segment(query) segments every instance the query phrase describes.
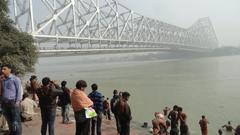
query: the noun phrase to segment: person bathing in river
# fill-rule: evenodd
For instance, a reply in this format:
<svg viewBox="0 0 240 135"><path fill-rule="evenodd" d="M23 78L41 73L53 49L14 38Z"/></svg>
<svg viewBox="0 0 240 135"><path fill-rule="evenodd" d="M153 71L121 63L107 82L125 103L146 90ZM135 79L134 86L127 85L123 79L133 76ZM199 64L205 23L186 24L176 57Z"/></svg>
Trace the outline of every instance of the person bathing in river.
<svg viewBox="0 0 240 135"><path fill-rule="evenodd" d="M207 126L209 123L205 116L203 115L202 114L202 118L199 122L199 123L201 130L202 135L208 135L208 127Z"/></svg>
<svg viewBox="0 0 240 135"><path fill-rule="evenodd" d="M170 110L170 108L169 107L165 107L163 110L164 116L167 117Z"/></svg>
<svg viewBox="0 0 240 135"><path fill-rule="evenodd" d="M186 122L187 118L187 116L184 112L183 114L183 110L182 107L178 107L178 118L180 121L180 135L189 135L189 131L188 126Z"/></svg>
<svg viewBox="0 0 240 135"><path fill-rule="evenodd" d="M164 115L158 112L155 112L154 117L155 115L155 119L152 120L153 130L153 135L167 135L167 128L166 123L164 119Z"/></svg>
<svg viewBox="0 0 240 135"><path fill-rule="evenodd" d="M178 123L178 111L177 113L178 109L178 106L176 105L174 105L172 112L171 110L168 116L168 118L171 122L171 126L170 135L178 135L179 134Z"/></svg>
<svg viewBox="0 0 240 135"><path fill-rule="evenodd" d="M222 126L223 130L225 127L226 131L226 134L229 135L233 135L233 131L234 131L236 130L232 127L231 122L232 121L228 121L228 124Z"/></svg>

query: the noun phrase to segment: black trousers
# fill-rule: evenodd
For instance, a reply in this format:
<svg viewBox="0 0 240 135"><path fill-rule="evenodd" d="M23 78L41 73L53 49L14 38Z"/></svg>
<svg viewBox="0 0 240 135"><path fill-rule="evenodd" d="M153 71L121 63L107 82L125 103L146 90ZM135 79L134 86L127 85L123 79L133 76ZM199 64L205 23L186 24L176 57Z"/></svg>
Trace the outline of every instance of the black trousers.
<svg viewBox="0 0 240 135"><path fill-rule="evenodd" d="M101 131L102 119L102 113L98 113L96 118L92 118L91 130L91 132L92 130L91 135L95 135L95 128L97 131L97 135L101 135Z"/></svg>
<svg viewBox="0 0 240 135"><path fill-rule="evenodd" d="M127 121L120 121L120 135L130 135L130 121L125 122Z"/></svg>
<svg viewBox="0 0 240 135"><path fill-rule="evenodd" d="M116 123L117 131L119 134L120 132L120 124L119 119L115 113L114 115Z"/></svg>
<svg viewBox="0 0 240 135"><path fill-rule="evenodd" d="M86 119L85 115L85 111L84 109L80 111L74 113L76 122L76 131L75 135L89 135L90 133L90 125L91 119Z"/></svg>
<svg viewBox="0 0 240 135"><path fill-rule="evenodd" d="M76 122L76 134L74 135L89 135L90 131L90 119L85 120L87 121L81 122Z"/></svg>

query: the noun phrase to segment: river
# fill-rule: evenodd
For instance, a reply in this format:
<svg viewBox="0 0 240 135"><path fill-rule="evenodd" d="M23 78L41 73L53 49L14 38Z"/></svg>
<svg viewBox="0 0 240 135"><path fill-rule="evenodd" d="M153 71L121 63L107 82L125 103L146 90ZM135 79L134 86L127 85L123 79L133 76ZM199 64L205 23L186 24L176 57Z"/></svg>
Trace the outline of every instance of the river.
<svg viewBox="0 0 240 135"><path fill-rule="evenodd" d="M240 56L232 56L186 59L161 59L162 53L154 52L142 52L140 53L112 54L98 54L90 55L68 56L44 57L40 57L38 62L36 65L36 74L40 77L49 76L54 80L67 80L70 88L74 88L75 82L80 79L83 79L87 81L89 86L93 83L97 83L101 92L107 97L111 97L114 89L122 91L129 91L131 95L129 102L131 106L133 115L134 121L141 123L147 121L151 124L150 122L155 111L161 111L166 106L171 107L176 104L183 107L188 116L188 122L192 135L199 135L200 131L198 122L202 115L205 114L210 123L209 126L209 135L215 135L220 127L228 121L230 120L234 126L240 124L240 120L239 116L240 112L240 108L239 104L240 98ZM90 93L90 87L87 88L87 93Z"/></svg>

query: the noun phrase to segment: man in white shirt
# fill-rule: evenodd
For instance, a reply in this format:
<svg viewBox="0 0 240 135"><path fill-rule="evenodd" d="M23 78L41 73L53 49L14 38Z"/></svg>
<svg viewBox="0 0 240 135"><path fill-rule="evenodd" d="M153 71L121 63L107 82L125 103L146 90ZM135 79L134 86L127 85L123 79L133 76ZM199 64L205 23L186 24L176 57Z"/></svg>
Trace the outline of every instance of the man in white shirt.
<svg viewBox="0 0 240 135"><path fill-rule="evenodd" d="M22 121L31 121L33 116L34 115L36 114L34 110L35 110L36 107L37 109L37 104L31 99L27 97L30 96L26 93L24 93L23 96L23 101L21 103L21 115Z"/></svg>

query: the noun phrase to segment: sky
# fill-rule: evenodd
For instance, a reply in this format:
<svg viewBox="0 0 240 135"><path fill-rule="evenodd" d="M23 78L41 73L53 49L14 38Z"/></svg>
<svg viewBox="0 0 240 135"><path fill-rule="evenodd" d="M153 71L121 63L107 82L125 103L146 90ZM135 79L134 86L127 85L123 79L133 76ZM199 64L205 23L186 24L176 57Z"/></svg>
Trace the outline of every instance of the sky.
<svg viewBox="0 0 240 135"><path fill-rule="evenodd" d="M186 28L190 27L190 26L200 18L206 17L210 17L212 23L216 32L219 42L219 46L240 46L240 0L118 0L118 1L131 9L135 12L137 12L142 15L146 16L175 25Z"/></svg>

